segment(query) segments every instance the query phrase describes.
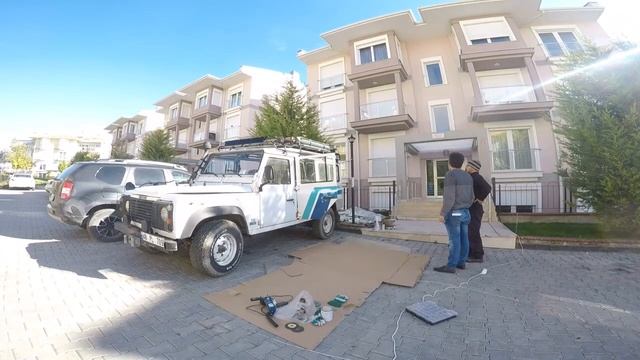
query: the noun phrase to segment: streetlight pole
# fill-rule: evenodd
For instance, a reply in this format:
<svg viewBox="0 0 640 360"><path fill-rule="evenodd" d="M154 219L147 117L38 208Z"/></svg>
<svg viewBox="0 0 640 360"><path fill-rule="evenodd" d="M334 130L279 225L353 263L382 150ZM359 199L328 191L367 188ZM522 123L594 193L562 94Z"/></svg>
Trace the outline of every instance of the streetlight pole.
<svg viewBox="0 0 640 360"><path fill-rule="evenodd" d="M355 207L354 198L355 198L354 194L355 190L354 181L355 183L354 174L354 151L353 147L355 139L355 138L352 133L348 139L350 146L350 155L351 185L351 198L352 220L352 224L355 224Z"/></svg>

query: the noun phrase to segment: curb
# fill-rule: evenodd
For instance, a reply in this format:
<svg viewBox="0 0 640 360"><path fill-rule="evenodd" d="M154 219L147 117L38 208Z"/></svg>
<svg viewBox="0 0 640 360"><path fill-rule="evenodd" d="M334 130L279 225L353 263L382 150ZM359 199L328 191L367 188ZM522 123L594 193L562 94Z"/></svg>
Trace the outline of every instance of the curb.
<svg viewBox="0 0 640 360"><path fill-rule="evenodd" d="M579 248L596 248L619 249L640 249L640 240L622 239L609 240L597 239L575 238L548 237L526 236L521 236L520 239L523 245L528 246L568 247Z"/></svg>

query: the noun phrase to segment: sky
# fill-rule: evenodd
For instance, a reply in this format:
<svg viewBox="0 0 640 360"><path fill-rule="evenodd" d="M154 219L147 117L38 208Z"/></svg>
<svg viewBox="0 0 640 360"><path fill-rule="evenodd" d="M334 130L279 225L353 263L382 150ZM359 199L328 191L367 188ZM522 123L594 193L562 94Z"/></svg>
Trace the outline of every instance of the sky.
<svg viewBox="0 0 640 360"><path fill-rule="evenodd" d="M222 77L234 72L243 64L288 71L297 70L306 79L306 68L296 57L297 49L311 50L325 45L319 34L329 30L372 17L408 9L417 13L418 7L441 3L447 0L369 0L364 7L362 1L327 0L307 1L215 1L117 0L107 1L85 0L49 1L24 0L3 3L0 25L0 145L12 136L25 136L35 132L76 133L93 133L102 129L120 116L132 116L140 110L153 108L153 103L195 79L207 73ZM640 35L634 17L640 9L629 0L602 0L601 4L608 8L600 21L606 30L615 35L620 33ZM582 6L587 0L543 0L543 7Z"/></svg>

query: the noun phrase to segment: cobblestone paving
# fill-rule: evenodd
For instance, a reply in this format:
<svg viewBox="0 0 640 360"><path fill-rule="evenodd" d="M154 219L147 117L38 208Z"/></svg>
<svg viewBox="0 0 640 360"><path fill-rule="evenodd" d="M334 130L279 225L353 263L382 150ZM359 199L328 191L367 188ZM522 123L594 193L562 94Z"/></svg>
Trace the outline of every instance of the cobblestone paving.
<svg viewBox="0 0 640 360"><path fill-rule="evenodd" d="M404 307L425 295L463 282L486 267L489 274L474 278L468 285L438 293L434 301L458 312L458 318L431 327L407 314L401 316L397 338L397 359L639 359L640 345L640 254L632 252L549 251L539 250L488 250L486 264L470 264L466 270L453 275L435 273L430 269L445 262L447 248L443 245L396 241L389 242L408 246L415 252L429 254L432 260L420 283L412 289L383 285L371 295L363 306L355 310L316 350L322 354L301 350L240 319L236 318L203 299L203 294L227 288L289 263L287 252L316 242L302 229L286 230L248 239L245 254L237 271L219 279L207 278L191 269L188 259L177 256L147 254L119 243L105 244L90 241L82 229L57 223L46 216L46 194L42 192L0 191L0 359L330 359L325 353L341 359L389 359L393 357L392 335L399 314ZM354 235L339 233L334 242Z"/></svg>

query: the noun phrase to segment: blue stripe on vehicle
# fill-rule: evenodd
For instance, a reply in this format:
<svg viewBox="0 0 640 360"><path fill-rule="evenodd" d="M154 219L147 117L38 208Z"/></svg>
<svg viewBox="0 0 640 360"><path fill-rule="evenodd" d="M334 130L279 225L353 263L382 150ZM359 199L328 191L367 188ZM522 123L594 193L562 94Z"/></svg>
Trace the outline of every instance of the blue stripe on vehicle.
<svg viewBox="0 0 640 360"><path fill-rule="evenodd" d="M337 198L342 193L342 189L336 186L329 186L327 187L320 187L314 188L309 197L303 213L302 219L319 219L327 210L331 199Z"/></svg>

